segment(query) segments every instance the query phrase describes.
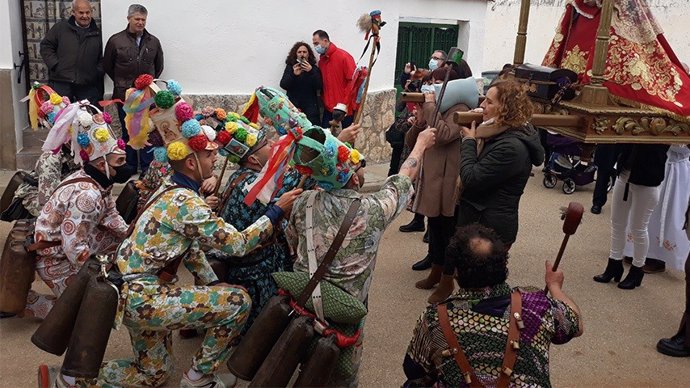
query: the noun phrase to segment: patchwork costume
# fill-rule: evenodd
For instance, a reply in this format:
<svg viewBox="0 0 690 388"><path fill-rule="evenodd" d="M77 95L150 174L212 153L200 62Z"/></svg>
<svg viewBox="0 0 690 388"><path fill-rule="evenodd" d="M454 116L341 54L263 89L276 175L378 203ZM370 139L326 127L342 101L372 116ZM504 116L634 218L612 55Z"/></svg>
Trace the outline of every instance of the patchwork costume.
<svg viewBox="0 0 690 388"><path fill-rule="evenodd" d="M294 267L294 272L313 273L314 269L310 265L308 245L314 246L313 255L317 265L322 261L340 226L345 212L353 201L360 200L361 204L353 223L332 263L327 270L324 279L342 289L361 302L366 304L376 262L376 257L379 243L387 226L405 209L413 193L413 186L409 177L397 175L388 178L379 191L369 194L361 194L356 191L343 188L355 172L354 168L361 162L359 153L343 144L320 127L314 127L304 133L304 139L300 140L293 161L300 172L311 175L325 191L306 193L298 198L294 204L287 232L290 245L296 247L297 257ZM356 386L363 339L362 331L364 320L357 326L348 328L341 325L337 326L343 333L350 334L359 328L360 334L355 345L341 350L340 359L328 385L337 386ZM314 151L318 151L317 157L309 158Z"/></svg>
<svg viewBox="0 0 690 388"><path fill-rule="evenodd" d="M81 103L74 103L64 108L60 115L63 120L59 119L47 138L43 149L59 148L70 138L72 142L72 149L77 151L74 163L85 164L84 168L68 176L61 186L52 194L37 218L35 230L35 241L54 242L57 246L37 250L37 273L52 290L56 297L40 295L32 291L29 295L28 302L24 315L45 318L55 302L55 298L60 296L69 283L69 279L78 272L84 262L90 255L111 253L125 236L127 225L115 208L115 201L111 194L112 182L105 188L103 182L95 178L100 172L87 163L103 158L112 153L124 153L123 143L114 137L102 115L95 107ZM97 113L89 113L87 109Z"/></svg>
<svg viewBox="0 0 690 388"><path fill-rule="evenodd" d="M72 161L71 152L68 146L62 146L55 149L47 149L43 146L43 152L37 161L34 170L28 173L28 179L17 188L13 200L22 199L22 205L27 210L31 217L37 217L45 204L63 179L80 168ZM61 110L70 104L69 98L60 96L48 86L35 83L27 96L29 107L30 124L33 130L38 129L39 125L51 131ZM109 118L104 113L105 121Z"/></svg>
<svg viewBox="0 0 690 388"><path fill-rule="evenodd" d="M477 378L483 386L495 386L501 372L508 333L511 298L511 287L504 283L478 290L459 289L445 302L451 327ZM579 317L569 306L544 294L543 290L531 290L521 289L522 318L525 328L520 330L518 356L510 376L510 384L515 386L550 387L549 366L549 344L566 344L579 332ZM468 385L452 354L443 354L450 347L439 324L438 305L431 305L419 319L404 362L404 368L408 381L404 386L443 386L464 387Z"/></svg>
<svg viewBox="0 0 690 388"><path fill-rule="evenodd" d="M171 357L172 330L182 329L207 329L201 347L192 360L192 369L206 375L213 374L228 355L231 343L243 327L251 307L251 301L245 289L229 286L213 286L219 281L207 261L201 246L210 246L228 255L243 256L257 247L271 235L273 226L282 213L271 212L240 232L215 215L199 194L199 183L176 171L172 176L166 178L134 225L131 235L121 244L117 254L116 267L123 279L115 325L124 324L130 334L134 355L133 359L116 360L104 363L97 382L87 382L101 386L161 386L173 369ZM159 104L156 112L151 112L157 130L166 142L166 146L156 151L158 159L162 154L173 160L181 160L196 152L218 149L212 141L216 132L205 130L194 117L191 106L177 96L170 116L171 103L164 110ZM195 278L195 285L183 286L174 284L177 265L182 262ZM128 91L128 95L149 87L152 80L142 75L135 83L140 89ZM139 138L130 132L130 142ZM141 138L146 138L149 133L143 133Z"/></svg>

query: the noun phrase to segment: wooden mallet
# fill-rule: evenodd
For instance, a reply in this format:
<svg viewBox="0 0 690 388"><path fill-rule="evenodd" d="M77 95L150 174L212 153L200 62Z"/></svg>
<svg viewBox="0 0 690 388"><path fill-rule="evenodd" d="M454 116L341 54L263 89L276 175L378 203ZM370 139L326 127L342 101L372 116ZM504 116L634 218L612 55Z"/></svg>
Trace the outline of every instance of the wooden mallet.
<svg viewBox="0 0 690 388"><path fill-rule="evenodd" d="M583 205L577 202L570 202L566 210L564 207L561 217L563 221L563 227L564 237L555 261L552 268L554 272L557 270L563 255L570 236L576 233L577 229L581 222L584 211ZM548 287L545 288L545 293L548 293Z"/></svg>

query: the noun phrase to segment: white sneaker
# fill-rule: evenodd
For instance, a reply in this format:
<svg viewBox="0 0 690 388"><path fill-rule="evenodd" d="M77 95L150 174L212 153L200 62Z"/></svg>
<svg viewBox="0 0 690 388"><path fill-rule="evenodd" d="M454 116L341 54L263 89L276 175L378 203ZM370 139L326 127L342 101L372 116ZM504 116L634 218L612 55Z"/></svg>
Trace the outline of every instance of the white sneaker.
<svg viewBox="0 0 690 388"><path fill-rule="evenodd" d="M44 364L41 364L38 369L38 388L73 388L77 385L71 385L66 382L62 377L60 371L60 367L51 366L51 367Z"/></svg>
<svg viewBox="0 0 690 388"><path fill-rule="evenodd" d="M180 388L192 388L196 387L213 388L230 388L234 387L237 383L237 377L232 374L233 373L222 374L204 375L201 379L194 381L190 380L187 376L187 373L185 372L180 382Z"/></svg>

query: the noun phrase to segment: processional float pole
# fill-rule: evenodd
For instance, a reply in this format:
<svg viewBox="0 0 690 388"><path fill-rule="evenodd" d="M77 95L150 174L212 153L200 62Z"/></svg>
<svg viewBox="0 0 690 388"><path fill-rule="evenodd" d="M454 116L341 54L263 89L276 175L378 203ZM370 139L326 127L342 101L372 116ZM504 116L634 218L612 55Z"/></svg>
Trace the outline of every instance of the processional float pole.
<svg viewBox="0 0 690 388"><path fill-rule="evenodd" d="M526 51L527 31L530 7L530 0L521 0L521 6L520 13L518 30L513 61L514 65L520 65L524 63L525 51Z"/></svg>
<svg viewBox="0 0 690 388"><path fill-rule="evenodd" d="M611 22L613 7L613 0L604 0L601 13L600 21L597 32L592 69L591 84L584 86L582 93L582 102L593 105L600 106L604 106L608 105L608 89L603 86L606 61L608 56Z"/></svg>

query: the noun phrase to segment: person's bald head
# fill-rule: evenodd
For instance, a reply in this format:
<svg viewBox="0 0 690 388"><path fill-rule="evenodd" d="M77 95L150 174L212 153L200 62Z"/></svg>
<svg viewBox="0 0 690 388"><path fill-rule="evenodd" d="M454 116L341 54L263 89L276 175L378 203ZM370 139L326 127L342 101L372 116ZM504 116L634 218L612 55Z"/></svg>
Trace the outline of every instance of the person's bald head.
<svg viewBox="0 0 690 388"><path fill-rule="evenodd" d="M474 289L496 286L506 281L508 273L507 266L508 255L504 245L493 230L479 224L474 224L458 228L446 250L446 260L455 263L457 274L457 282L461 288Z"/></svg>
<svg viewBox="0 0 690 388"><path fill-rule="evenodd" d="M76 24L84 28L88 27L91 23L92 19L92 11L90 2L87 0L73 0L72 5L72 16L74 16Z"/></svg>

